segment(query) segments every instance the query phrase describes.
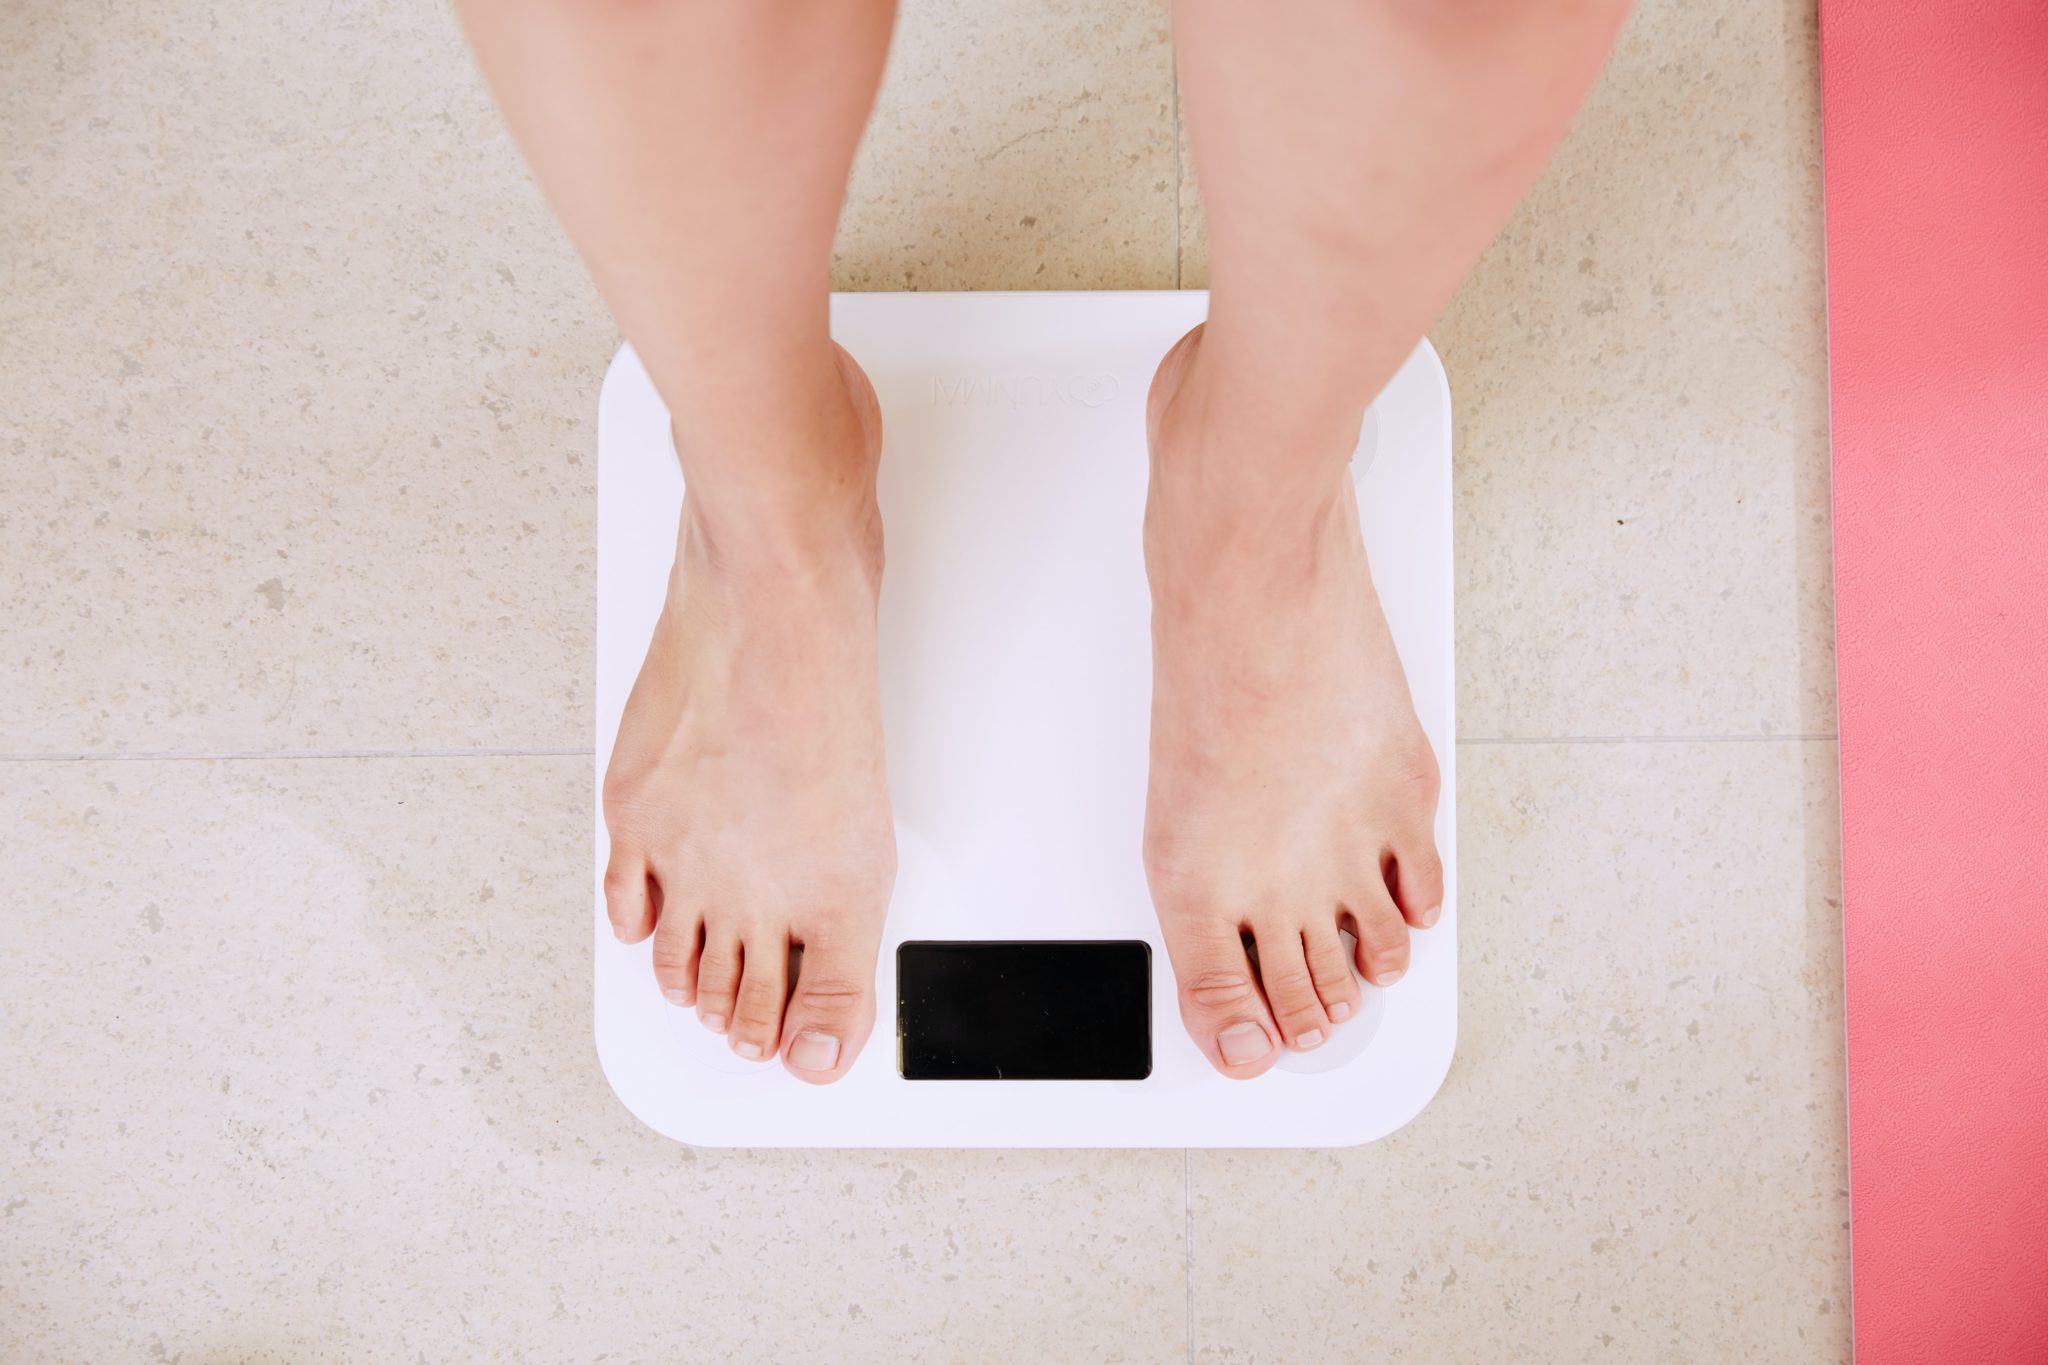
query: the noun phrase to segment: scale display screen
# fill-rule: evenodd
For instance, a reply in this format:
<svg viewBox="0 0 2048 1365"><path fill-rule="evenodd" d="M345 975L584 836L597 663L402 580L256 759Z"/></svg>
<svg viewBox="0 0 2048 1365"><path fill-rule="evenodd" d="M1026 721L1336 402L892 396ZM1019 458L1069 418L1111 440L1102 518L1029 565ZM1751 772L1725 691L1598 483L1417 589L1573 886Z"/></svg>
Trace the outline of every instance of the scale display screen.
<svg viewBox="0 0 2048 1365"><path fill-rule="evenodd" d="M1145 941L927 941L902 942L897 954L899 1072L909 1080L1143 1080L1151 1071L1150 946Z"/></svg>

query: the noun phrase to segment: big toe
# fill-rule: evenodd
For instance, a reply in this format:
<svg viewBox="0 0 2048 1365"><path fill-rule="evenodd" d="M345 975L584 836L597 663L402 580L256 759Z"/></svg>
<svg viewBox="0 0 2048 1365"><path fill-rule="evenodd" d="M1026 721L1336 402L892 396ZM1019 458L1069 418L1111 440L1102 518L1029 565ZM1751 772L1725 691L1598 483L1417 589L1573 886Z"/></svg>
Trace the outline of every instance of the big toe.
<svg viewBox="0 0 2048 1365"><path fill-rule="evenodd" d="M797 970L797 979L782 1024L782 1055L785 1066L796 1078L819 1085L836 1081L849 1069L871 1032L875 1016L874 978L876 947L870 943L834 937L818 937L805 942Z"/></svg>
<svg viewBox="0 0 2048 1365"><path fill-rule="evenodd" d="M1175 916L1161 918L1177 980L1182 1020L1191 1037L1216 1069L1231 1078L1248 1079L1268 1070L1279 1057L1279 1030L1272 1019L1236 922L1230 919Z"/></svg>

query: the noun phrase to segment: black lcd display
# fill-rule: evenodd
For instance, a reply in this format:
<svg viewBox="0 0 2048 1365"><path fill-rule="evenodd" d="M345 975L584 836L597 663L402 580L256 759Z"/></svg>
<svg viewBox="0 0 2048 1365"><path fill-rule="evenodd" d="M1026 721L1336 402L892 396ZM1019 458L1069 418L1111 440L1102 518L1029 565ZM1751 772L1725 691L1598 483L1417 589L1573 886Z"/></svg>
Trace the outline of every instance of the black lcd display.
<svg viewBox="0 0 2048 1365"><path fill-rule="evenodd" d="M1142 1080L1150 1074L1150 947L1144 940L1119 941L906 941L897 952L897 1014L899 1070L909 1080Z"/></svg>

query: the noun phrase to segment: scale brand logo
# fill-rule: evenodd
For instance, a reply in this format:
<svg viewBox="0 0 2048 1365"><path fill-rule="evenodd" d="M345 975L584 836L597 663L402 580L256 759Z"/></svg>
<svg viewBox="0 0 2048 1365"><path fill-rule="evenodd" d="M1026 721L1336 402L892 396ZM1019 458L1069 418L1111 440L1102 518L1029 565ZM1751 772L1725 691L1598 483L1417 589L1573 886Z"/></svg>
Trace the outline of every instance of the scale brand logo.
<svg viewBox="0 0 2048 1365"><path fill-rule="evenodd" d="M1042 407L1076 405L1092 409L1103 406L1117 396L1121 388L1115 376L1106 372L1084 376L1061 376L1030 374L1000 377L982 374L938 375L932 381L932 402L934 406L979 406Z"/></svg>

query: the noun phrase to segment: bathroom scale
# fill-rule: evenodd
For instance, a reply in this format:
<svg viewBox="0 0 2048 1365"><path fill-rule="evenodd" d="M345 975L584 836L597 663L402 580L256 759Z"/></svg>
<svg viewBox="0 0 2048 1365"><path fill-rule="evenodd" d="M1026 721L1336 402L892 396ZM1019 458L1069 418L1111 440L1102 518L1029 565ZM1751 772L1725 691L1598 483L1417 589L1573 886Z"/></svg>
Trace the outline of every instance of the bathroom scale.
<svg viewBox="0 0 2048 1365"><path fill-rule="evenodd" d="M1055 1147L1338 1146L1369 1141L1397 1129L1422 1110L1448 1072L1456 1030L1456 859L1450 405L1443 368L1426 341L1405 363L1364 419L1353 466L1373 575L1443 780L1435 833L1447 872L1440 922L1412 935L1412 966L1389 990L1361 982L1364 1007L1314 1052L1292 1053L1249 1082L1221 1077L1187 1037L1140 859L1149 736L1150 606L1140 547L1148 468L1144 405L1157 362L1207 311L1203 291L1053 293L851 293L832 298L832 332L871 376L884 418L879 490L889 559L879 609L881 685L899 868L878 962L876 1030L852 1068L833 1085L808 1085L770 1061L750 1062L657 992L647 942L622 946L612 935L601 892L608 842L598 801L593 913L596 1046L606 1078L627 1108L656 1131L691 1144L725 1146ZM596 787L666 592L683 489L663 403L629 346L611 363L600 396Z"/></svg>

